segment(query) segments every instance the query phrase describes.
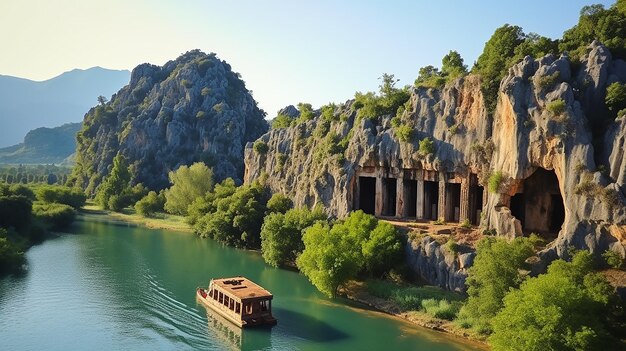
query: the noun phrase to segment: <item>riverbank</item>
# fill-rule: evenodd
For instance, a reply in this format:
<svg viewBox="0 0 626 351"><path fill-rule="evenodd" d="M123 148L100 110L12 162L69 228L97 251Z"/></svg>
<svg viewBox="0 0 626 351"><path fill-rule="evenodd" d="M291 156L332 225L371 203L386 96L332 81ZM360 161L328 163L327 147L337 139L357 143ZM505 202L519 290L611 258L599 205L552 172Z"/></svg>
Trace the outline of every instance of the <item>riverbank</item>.
<svg viewBox="0 0 626 351"><path fill-rule="evenodd" d="M113 221L123 222L138 225L150 229L158 229L189 233L193 232L192 228L185 222L185 217L162 213L158 213L153 217L144 217L136 213L134 209L128 208L123 210L123 212L116 212L103 210L98 206L92 203L89 203L81 208L80 215L93 216L104 216Z"/></svg>
<svg viewBox="0 0 626 351"><path fill-rule="evenodd" d="M409 311L403 312L399 306L392 301L374 296L368 293L364 281L351 281L339 290L340 294L350 300L367 306L396 318L401 319L413 325L445 333L454 338L461 339L465 342L470 342L472 346L484 349L488 349L486 342L449 321L433 317L421 311ZM182 216L163 214L158 214L153 218L142 217L130 209L125 209L123 213L114 212L103 210L93 204L89 204L83 207L81 214L91 218L102 216L110 221L127 223L151 229L160 229L191 233L191 229ZM288 270L298 270L294 267L289 267Z"/></svg>
<svg viewBox="0 0 626 351"><path fill-rule="evenodd" d="M340 295L352 300L393 316L404 320L414 325L445 333L468 342L472 343L472 346L481 348L487 350L489 349L485 339L477 335L472 334L466 329L461 328L451 321L435 318L422 311L403 311L397 304L390 300L374 296L367 291L366 283L361 281L350 281L339 290Z"/></svg>

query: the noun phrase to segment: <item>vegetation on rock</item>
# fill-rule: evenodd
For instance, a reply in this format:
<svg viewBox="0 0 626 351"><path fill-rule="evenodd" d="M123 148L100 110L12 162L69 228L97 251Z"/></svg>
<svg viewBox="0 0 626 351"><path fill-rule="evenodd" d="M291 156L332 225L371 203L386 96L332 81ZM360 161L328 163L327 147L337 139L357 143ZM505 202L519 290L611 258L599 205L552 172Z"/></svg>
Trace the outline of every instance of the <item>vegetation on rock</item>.
<svg viewBox="0 0 626 351"><path fill-rule="evenodd" d="M174 214L186 215L189 207L195 200L202 197L213 189L213 171L201 162L197 162L188 167L184 165L179 167L176 171L169 172L168 176L172 186L164 192L165 200L164 209L168 212Z"/></svg>

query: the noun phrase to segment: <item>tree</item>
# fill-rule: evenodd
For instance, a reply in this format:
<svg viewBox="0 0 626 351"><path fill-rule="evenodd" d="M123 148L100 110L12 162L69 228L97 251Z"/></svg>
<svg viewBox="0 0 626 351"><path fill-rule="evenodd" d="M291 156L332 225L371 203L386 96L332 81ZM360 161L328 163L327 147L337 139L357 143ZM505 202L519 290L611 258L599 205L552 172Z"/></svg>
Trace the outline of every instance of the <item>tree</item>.
<svg viewBox="0 0 626 351"><path fill-rule="evenodd" d="M303 241L305 245L305 249L296 261L298 269L308 278L317 289L328 296L335 296L337 292L338 287L346 281L354 277L360 269L360 252L354 249L352 242L345 237L342 230L332 230L327 224L317 223L306 230L303 236Z"/></svg>
<svg viewBox="0 0 626 351"><path fill-rule="evenodd" d="M534 246L529 238L519 237L510 242L501 238L485 238L479 242L476 252L476 257L472 266L469 270L469 274L466 283L468 287L467 292L469 296L467 303L463 308L461 314L474 320L480 329L488 329L491 320L503 306L502 300L510 288L518 287L523 278L519 270L524 267L525 262L534 252Z"/></svg>
<svg viewBox="0 0 626 351"><path fill-rule="evenodd" d="M23 253L18 246L7 239L7 232L5 228L0 228L0 275L2 274L13 273L19 271L25 262L24 254Z"/></svg>
<svg viewBox="0 0 626 351"><path fill-rule="evenodd" d="M442 58L442 62L441 73L445 77L447 82L449 82L457 78L467 74L467 67L464 63L464 61L460 54L456 51L451 51Z"/></svg>
<svg viewBox="0 0 626 351"><path fill-rule="evenodd" d="M169 173L169 181L173 184L169 189L165 190L165 196L166 200L164 208L169 213L187 215L189 205L196 199L203 196L213 189L213 171L201 162L193 163L190 167L184 165L180 167L175 171Z"/></svg>
<svg viewBox="0 0 626 351"><path fill-rule="evenodd" d="M155 213L164 211L165 198L163 194L164 193L158 194L154 191L150 191L148 194L135 203L135 208L136 212L145 217L152 217Z"/></svg>
<svg viewBox="0 0 626 351"><path fill-rule="evenodd" d="M285 213L293 207L293 201L285 195L280 193L274 193L267 203L267 207L269 212Z"/></svg>
<svg viewBox="0 0 626 351"><path fill-rule="evenodd" d="M0 227L9 228L14 228L19 231L21 231L27 228L31 221L32 204L31 200L24 196L20 195L9 195L7 196L0 196Z"/></svg>
<svg viewBox="0 0 626 351"><path fill-rule="evenodd" d="M108 99L105 97L101 95L97 97L97 100L100 105L103 106L107 103Z"/></svg>
<svg viewBox="0 0 626 351"><path fill-rule="evenodd" d="M84 205L86 201L86 196L82 190L75 188L71 188L64 186L51 186L46 185L36 188L36 194L37 200L49 203L56 203L68 205L76 209L78 209Z"/></svg>
<svg viewBox="0 0 626 351"><path fill-rule="evenodd" d="M445 83L445 78L443 78L441 73L438 68L431 65L429 65L419 69L418 77L416 79L414 83L415 87L432 88L439 89L443 87Z"/></svg>
<svg viewBox="0 0 626 351"><path fill-rule="evenodd" d="M511 60L515 55L515 48L524 41L525 37L521 27L506 24L498 28L486 43L482 53L478 58L472 71L481 75L482 81L481 85L489 113L493 113L496 105L499 85L511 64Z"/></svg>
<svg viewBox="0 0 626 351"><path fill-rule="evenodd" d="M391 268L396 263L402 252L402 245L395 229L386 223L380 222L374 217L359 210L351 213L343 222L337 222L331 227L327 225L316 224L305 231L303 238L305 248L301 255L296 259L297 266L319 290L329 296L335 296L339 286L348 280L353 278L360 272L371 274L381 274Z"/></svg>
<svg viewBox="0 0 626 351"><path fill-rule="evenodd" d="M522 350L526 351L541 350L606 350L608 335L603 325L603 318L607 315L610 298L613 294L613 289L601 274L592 272L593 263L591 254L587 251L577 252L570 263L558 259L549 266L547 273L527 280L521 285L519 290L513 290L504 297L504 307L493 320L494 333L489 339L494 351L503 350Z"/></svg>
<svg viewBox="0 0 626 351"><path fill-rule="evenodd" d="M123 195L130 187L131 174L128 168L128 165L124 156L118 153L113 160L113 166L111 172L108 177L105 178L103 182L98 188L96 196L96 202L105 209L110 209L115 211L119 211L127 205L123 200Z"/></svg>
<svg viewBox="0 0 626 351"><path fill-rule="evenodd" d="M621 110L626 108L626 84L620 84L619 81L611 84L607 87L606 92L605 102L608 109L615 115Z"/></svg>
<svg viewBox="0 0 626 351"><path fill-rule="evenodd" d="M296 258L304 249L304 244L302 240L303 231L318 221L326 221L327 217L319 207L311 211L306 208L294 209L290 209L284 213L279 212L271 213L265 217L261 230L261 246L264 259L266 263L276 267L295 263Z"/></svg>

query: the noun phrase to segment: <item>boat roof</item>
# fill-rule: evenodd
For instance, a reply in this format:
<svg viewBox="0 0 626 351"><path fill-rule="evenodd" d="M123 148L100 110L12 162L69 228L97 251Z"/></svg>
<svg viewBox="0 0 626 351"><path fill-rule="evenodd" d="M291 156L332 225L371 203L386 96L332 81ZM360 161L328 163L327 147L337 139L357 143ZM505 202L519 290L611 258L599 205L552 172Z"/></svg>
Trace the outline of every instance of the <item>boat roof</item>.
<svg viewBox="0 0 626 351"><path fill-rule="evenodd" d="M271 298L272 294L268 291L257 284L246 278L241 276L236 277L212 279L212 283L221 290L229 293L243 300L248 299L253 299L265 297Z"/></svg>

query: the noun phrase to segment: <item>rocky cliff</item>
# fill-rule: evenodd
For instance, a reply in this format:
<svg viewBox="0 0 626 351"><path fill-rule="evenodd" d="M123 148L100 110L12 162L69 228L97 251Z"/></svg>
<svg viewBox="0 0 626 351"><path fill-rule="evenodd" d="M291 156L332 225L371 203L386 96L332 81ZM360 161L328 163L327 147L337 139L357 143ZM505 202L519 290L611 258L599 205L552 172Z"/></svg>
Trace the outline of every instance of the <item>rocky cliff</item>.
<svg viewBox="0 0 626 351"><path fill-rule="evenodd" d="M264 112L260 110L238 74L232 71L230 65L217 58L215 54L206 54L197 50L186 53L161 67L144 63L132 71L130 83L113 96L110 102L94 107L85 115L83 129L78 133L76 163L72 180L92 193L110 169L113 157L119 152L127 158L134 176L133 183L142 183L152 189L158 189L168 186L167 173L181 166L202 160L213 168L217 181L229 177L240 181L243 175L243 152L246 142L254 140L267 131L267 124L264 119Z"/></svg>
<svg viewBox="0 0 626 351"><path fill-rule="evenodd" d="M333 108L333 114L316 110L316 118L285 128L271 130L257 141L267 144L268 152L260 152L248 144L245 151L246 183L265 174L272 191L289 194L298 206L322 203L332 215L341 217L356 207L355 195L359 174L365 170L375 170L385 178L408 172L434 173L441 184L455 178L469 179L473 175L485 190L480 223L482 227L510 237L545 231L545 237L551 242L541 255L546 263L555 257L567 255L567 247L586 248L597 254L611 248L624 256L626 243L625 178L626 157L623 151L626 129L624 118L606 119L605 92L611 82L626 82L626 62L613 60L609 51L600 43L594 42L581 62L574 62L566 55L555 57L550 55L537 59L528 57L510 69L500 85L497 108L492 117L487 113L480 87L480 77L471 75L457 80L442 89L411 89L409 100L396 116L382 115L374 119L357 118L358 105L352 100ZM408 139L399 134L398 122L411 127L411 135ZM433 141L434 149L420 148L420 141L428 138ZM609 128L596 128L603 117ZM492 177L492 191L486 191ZM283 112L297 113L292 107Z"/></svg>

